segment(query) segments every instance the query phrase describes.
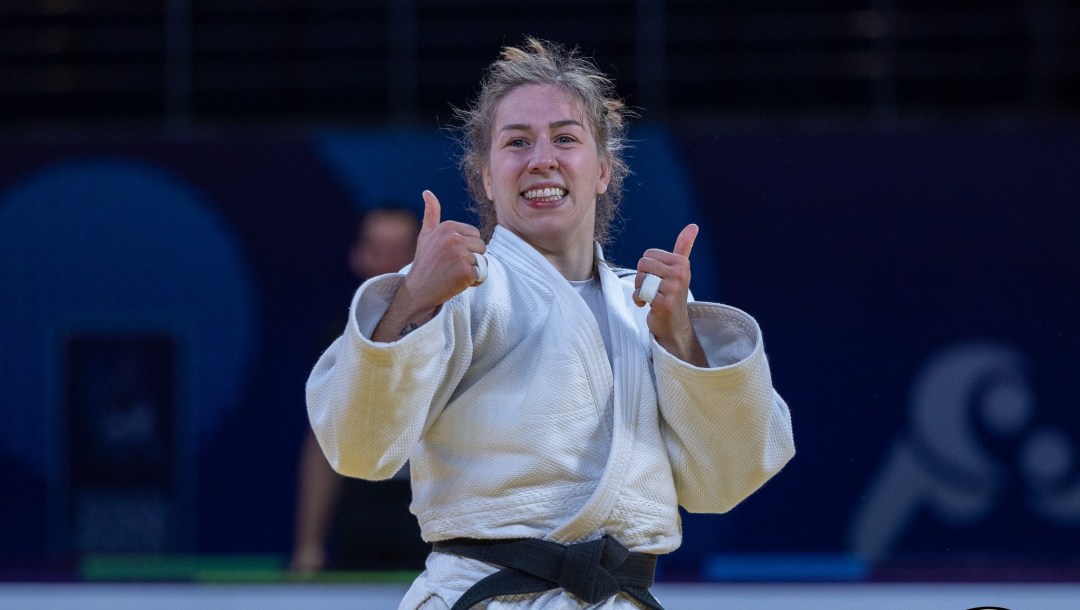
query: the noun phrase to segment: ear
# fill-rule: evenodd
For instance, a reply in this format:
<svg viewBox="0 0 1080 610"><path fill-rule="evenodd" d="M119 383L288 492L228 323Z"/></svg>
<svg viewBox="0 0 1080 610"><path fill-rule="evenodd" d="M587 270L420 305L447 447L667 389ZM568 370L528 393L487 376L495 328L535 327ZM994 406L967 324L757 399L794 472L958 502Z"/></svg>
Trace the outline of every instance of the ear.
<svg viewBox="0 0 1080 610"><path fill-rule="evenodd" d="M596 194L599 195L606 192L611 178L611 163L605 160L601 160L600 167L600 173L597 184Z"/></svg>
<svg viewBox="0 0 1080 610"><path fill-rule="evenodd" d="M493 201L494 199L492 188L492 184L489 167L486 164L481 171L484 189L487 196L489 200Z"/></svg>

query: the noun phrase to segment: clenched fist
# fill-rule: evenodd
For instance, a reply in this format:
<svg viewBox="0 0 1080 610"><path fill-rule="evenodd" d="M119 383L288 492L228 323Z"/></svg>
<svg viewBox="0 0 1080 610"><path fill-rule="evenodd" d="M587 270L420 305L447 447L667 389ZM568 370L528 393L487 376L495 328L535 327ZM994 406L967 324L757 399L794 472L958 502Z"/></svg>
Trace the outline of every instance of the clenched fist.
<svg viewBox="0 0 1080 610"><path fill-rule="evenodd" d="M486 246L477 227L468 224L452 221L441 221L441 206L439 200L431 191L425 190L423 194L425 208L414 260L410 269L374 333L372 339L383 342L396 340L431 319L441 305L456 295L480 282L478 258L483 256Z"/></svg>

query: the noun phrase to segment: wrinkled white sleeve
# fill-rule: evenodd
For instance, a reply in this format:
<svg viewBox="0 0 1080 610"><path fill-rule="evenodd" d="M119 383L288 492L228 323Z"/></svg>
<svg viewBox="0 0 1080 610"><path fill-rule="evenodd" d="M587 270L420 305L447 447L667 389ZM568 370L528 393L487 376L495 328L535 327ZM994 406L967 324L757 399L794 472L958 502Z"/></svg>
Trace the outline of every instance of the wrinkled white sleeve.
<svg viewBox="0 0 1080 610"><path fill-rule="evenodd" d="M404 278L399 274L388 274L366 281L354 296L346 329L319 358L306 383L306 399L309 418L316 437L331 466L342 475L373 480L385 479L394 475L408 459L422 433L448 400L448 387L452 387L470 358L469 353L455 355L454 325L445 303L433 319L397 341L385 343L372 342L370 337ZM471 351L471 341L460 341L456 347L465 352Z"/></svg>
<svg viewBox="0 0 1080 610"><path fill-rule="evenodd" d="M708 359L709 368L696 367L677 359L653 340L654 369L662 418L661 433L672 464L679 503L691 512L726 512L755 491L788 462L795 452L788 406L774 390L759 327L751 316L735 308L719 304L698 302L689 304L691 321Z"/></svg>

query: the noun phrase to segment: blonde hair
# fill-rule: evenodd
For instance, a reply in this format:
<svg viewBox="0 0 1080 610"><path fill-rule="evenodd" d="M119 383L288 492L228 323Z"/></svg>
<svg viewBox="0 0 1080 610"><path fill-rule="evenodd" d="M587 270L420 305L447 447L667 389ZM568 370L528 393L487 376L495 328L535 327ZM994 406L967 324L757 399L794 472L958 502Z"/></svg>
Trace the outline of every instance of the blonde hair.
<svg viewBox="0 0 1080 610"><path fill-rule="evenodd" d="M633 114L617 96L614 82L602 73L593 62L581 56L577 48L567 49L559 44L528 37L520 47L503 47L499 58L488 67L481 82L479 93L466 109L455 109L462 149L460 164L473 201L472 210L478 217L483 238L489 239L496 223L494 204L487 197L483 182L483 173L489 158L494 118L499 105L508 93L521 86L537 84L555 85L572 95L579 103L597 144L599 159L610 167L610 179L606 192L597 196L594 238L603 245L608 245L622 193L623 181L629 173L629 168L622 156L625 145L626 120Z"/></svg>

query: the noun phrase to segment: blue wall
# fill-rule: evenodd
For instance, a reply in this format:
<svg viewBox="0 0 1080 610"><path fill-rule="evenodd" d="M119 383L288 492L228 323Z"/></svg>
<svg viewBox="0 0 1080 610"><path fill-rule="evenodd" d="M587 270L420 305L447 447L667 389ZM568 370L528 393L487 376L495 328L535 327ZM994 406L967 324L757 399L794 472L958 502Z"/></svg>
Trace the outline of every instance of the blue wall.
<svg viewBox="0 0 1080 610"><path fill-rule="evenodd" d="M667 131L648 127L635 132L617 262L632 264L647 246L670 247L683 224L698 221L704 230L695 249L693 289L699 298L726 301L753 313L762 324L777 386L792 406L799 455L780 476L726 517L687 515L687 546L668 562L673 569L698 566L714 551L859 553L875 559L986 554L1020 560L1061 557L1075 549L1080 531L1080 420L1076 408L1080 331L1076 315L1080 224L1080 129L944 128L897 131L776 129ZM342 323L353 284L343 260L357 210L390 199L421 204L419 192L428 187L441 196L445 217L468 221L450 142L438 134L374 131L281 137L111 138L0 142L0 483L11 494L0 506L0 561L59 561L72 555L68 401L72 395L71 338L151 335L171 338L174 352L173 427L177 434L171 480L169 548L182 551L287 553L291 541L297 452L304 429L303 383L328 334Z"/></svg>
<svg viewBox="0 0 1080 610"><path fill-rule="evenodd" d="M1080 350L1080 240L1080 133L1075 130L942 128L899 132L784 130L686 135L681 141L705 216L719 246L718 263L727 301L753 312L762 324L777 386L792 406L799 455L782 475L738 509L740 549L858 552L872 558L923 557L958 562L974 553L1011 560L1072 554L1080 541L1080 419L1075 408Z"/></svg>

